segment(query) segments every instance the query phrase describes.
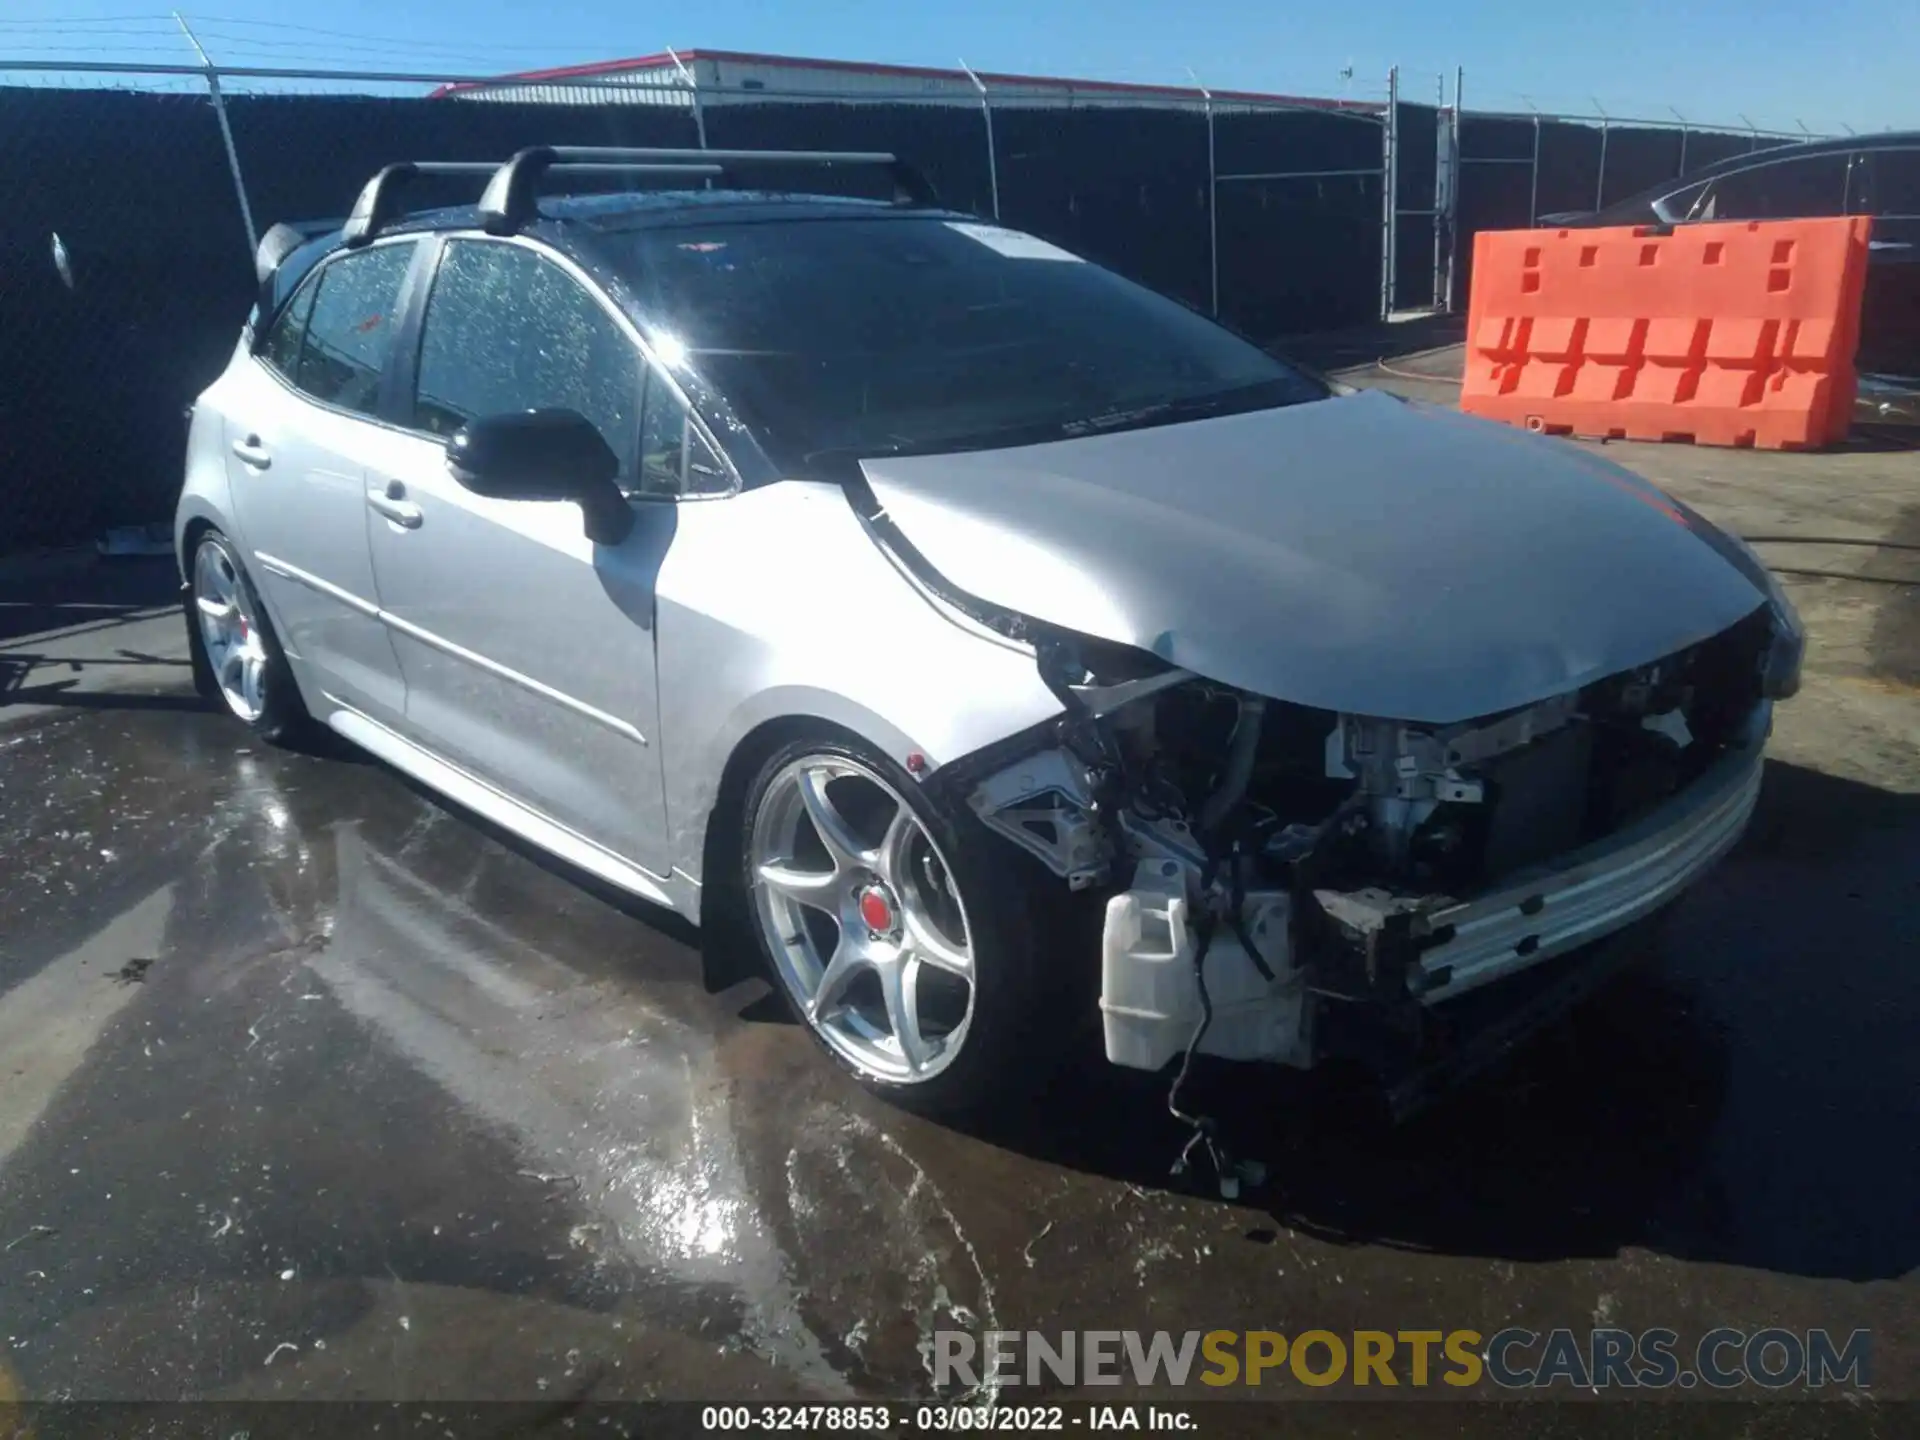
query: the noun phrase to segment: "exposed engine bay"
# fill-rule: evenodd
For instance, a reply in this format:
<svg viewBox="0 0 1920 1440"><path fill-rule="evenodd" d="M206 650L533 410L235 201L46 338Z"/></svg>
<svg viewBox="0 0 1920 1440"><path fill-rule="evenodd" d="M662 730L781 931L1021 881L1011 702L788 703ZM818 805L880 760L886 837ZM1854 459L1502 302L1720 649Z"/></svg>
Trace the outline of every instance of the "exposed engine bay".
<svg viewBox="0 0 1920 1440"><path fill-rule="evenodd" d="M1048 631L1026 636L1066 715L966 763L959 778L967 805L987 827L1034 857L1072 890L1103 899L1101 1005L1109 1060L1151 1070L1192 1052L1305 1067L1350 1045L1347 1035L1413 1035L1426 1005L1603 935L1667 898L1737 838L1755 793L1770 699L1792 684L1775 676L1776 619L1766 605L1719 634L1653 663L1517 709L1443 726L1315 709L1239 691L1172 667L1134 648Z"/></svg>

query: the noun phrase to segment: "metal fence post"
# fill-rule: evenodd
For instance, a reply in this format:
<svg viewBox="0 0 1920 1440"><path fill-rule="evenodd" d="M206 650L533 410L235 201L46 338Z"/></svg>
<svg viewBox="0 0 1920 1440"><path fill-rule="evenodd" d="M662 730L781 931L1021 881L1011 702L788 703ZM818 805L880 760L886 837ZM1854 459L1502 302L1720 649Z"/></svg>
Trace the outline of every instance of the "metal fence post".
<svg viewBox="0 0 1920 1440"><path fill-rule="evenodd" d="M1668 108L1680 122L1680 142L1678 164L1676 176L1686 174L1686 157L1689 123L1676 107L1668 106Z"/></svg>
<svg viewBox="0 0 1920 1440"><path fill-rule="evenodd" d="M1435 177L1433 200L1433 270L1430 292L1430 305L1437 311L1443 309L1443 267L1445 204L1448 172L1453 162L1450 146L1445 143L1448 133L1443 124L1446 101L1445 77L1443 73L1437 77Z"/></svg>
<svg viewBox="0 0 1920 1440"><path fill-rule="evenodd" d="M1188 72L1203 96L1207 134L1208 220L1211 314L1216 320L1220 314L1217 208L1218 185L1216 161L1216 142L1214 112L1211 92L1190 68Z"/></svg>
<svg viewBox="0 0 1920 1440"><path fill-rule="evenodd" d="M993 217L997 220L1001 218L1000 196L997 173L997 156L989 91L981 79L962 58L959 64L979 91L985 131L986 150L988 163L991 201Z"/></svg>
<svg viewBox="0 0 1920 1440"><path fill-rule="evenodd" d="M696 130L698 148L704 150L709 148L705 123L703 98L696 78L673 49L669 48L666 52L690 92L693 117ZM712 188L712 179L707 179L706 188Z"/></svg>
<svg viewBox="0 0 1920 1440"><path fill-rule="evenodd" d="M1534 115L1534 140L1530 171L1530 183L1529 228L1533 227L1537 220L1538 210L1537 202L1539 178L1542 120L1537 110Z"/></svg>
<svg viewBox="0 0 1920 1440"><path fill-rule="evenodd" d="M193 33L185 18L177 10L173 16L202 62L205 77L225 151L248 241L248 254L250 262L258 247L258 236L221 90L219 72Z"/></svg>
<svg viewBox="0 0 1920 1440"><path fill-rule="evenodd" d="M1465 161L1462 148L1462 99L1464 67L1460 66L1456 70L1451 119L1453 166L1453 180L1447 202L1447 258L1445 308L1447 313L1453 313L1458 254L1460 192L1465 176Z"/></svg>
<svg viewBox="0 0 1920 1440"><path fill-rule="evenodd" d="M1597 211L1604 208L1605 177L1608 149L1610 118L1595 99L1596 108L1601 108L1602 127L1594 209Z"/></svg>
<svg viewBox="0 0 1920 1440"><path fill-rule="evenodd" d="M1387 109L1383 131L1382 168L1383 198L1383 236L1380 305L1380 319L1385 322L1392 313L1395 296L1397 205L1398 121L1398 66L1389 69Z"/></svg>

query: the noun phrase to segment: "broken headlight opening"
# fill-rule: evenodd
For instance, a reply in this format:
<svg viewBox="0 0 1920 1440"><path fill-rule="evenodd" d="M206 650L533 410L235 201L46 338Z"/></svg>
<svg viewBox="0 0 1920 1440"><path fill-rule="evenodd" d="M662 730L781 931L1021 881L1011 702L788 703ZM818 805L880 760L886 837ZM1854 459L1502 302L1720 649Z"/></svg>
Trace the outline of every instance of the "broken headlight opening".
<svg viewBox="0 0 1920 1440"><path fill-rule="evenodd" d="M1646 666L1519 708L1444 726L1314 709L1225 687L1132 648L1033 628L1036 662L1066 714L966 768L966 802L982 823L1059 875L1068 890L1104 898L1100 1004L1108 1059L1152 1071L1181 1059L1169 1102L1230 1181L1236 1174L1207 1121L1180 1108L1181 1089L1195 1054L1308 1068L1336 1055L1388 1074L1414 1063L1428 1045L1428 1005L1460 981L1438 956L1452 939L1449 912L1623 834L1698 783L1729 752L1752 753L1755 718L1798 679L1798 624L1770 601L1724 632ZM1505 968L1574 948L1571 939L1522 937Z"/></svg>

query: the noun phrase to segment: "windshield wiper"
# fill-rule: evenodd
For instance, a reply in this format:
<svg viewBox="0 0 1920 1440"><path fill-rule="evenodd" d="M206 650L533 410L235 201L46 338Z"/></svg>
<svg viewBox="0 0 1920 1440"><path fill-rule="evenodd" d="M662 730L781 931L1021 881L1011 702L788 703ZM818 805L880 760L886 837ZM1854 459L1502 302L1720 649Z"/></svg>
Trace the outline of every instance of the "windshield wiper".
<svg viewBox="0 0 1920 1440"><path fill-rule="evenodd" d="M1063 423L1058 430L1071 438L1101 432L1287 405L1320 396L1298 393L1300 387L1291 378L1273 378L1227 389L1155 403L1117 408Z"/></svg>
<svg viewBox="0 0 1920 1440"><path fill-rule="evenodd" d="M825 447L802 454L801 463L808 468L835 467L860 461L1009 448L1095 434L1288 405L1325 397L1329 393L1289 375L1192 396L1118 407L1066 421L1051 418L1027 420L970 431L908 437L896 433L866 441Z"/></svg>
<svg viewBox="0 0 1920 1440"><path fill-rule="evenodd" d="M1123 428L1162 416L1174 409L1175 402L1171 401L1124 409L1117 409L1063 423L1059 428L1062 434L1077 436L1109 429Z"/></svg>

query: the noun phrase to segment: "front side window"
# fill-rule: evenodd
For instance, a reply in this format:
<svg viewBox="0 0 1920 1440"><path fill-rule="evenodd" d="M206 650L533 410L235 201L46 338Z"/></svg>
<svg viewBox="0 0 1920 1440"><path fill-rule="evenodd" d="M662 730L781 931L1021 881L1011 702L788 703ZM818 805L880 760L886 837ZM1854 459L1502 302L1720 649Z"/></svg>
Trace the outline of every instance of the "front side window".
<svg viewBox="0 0 1920 1440"><path fill-rule="evenodd" d="M444 437L477 417L549 407L574 410L593 422L621 461L623 483L631 483L641 391L641 356L629 337L594 296L560 267L528 247L502 242L454 239L446 248L429 298L422 333L412 421L416 427Z"/></svg>
<svg viewBox="0 0 1920 1440"><path fill-rule="evenodd" d="M1763 164L1715 179L1695 219L1721 221L1814 218L1842 215L1846 204L1848 155L1828 154Z"/></svg>
<svg viewBox="0 0 1920 1440"><path fill-rule="evenodd" d="M720 493L730 486L730 476L690 415L687 406L660 372L649 367L641 425L640 461L633 493L651 497Z"/></svg>
<svg viewBox="0 0 1920 1440"><path fill-rule="evenodd" d="M381 377L387 361L403 283L415 248L411 241L348 252L326 264L315 279L293 378L296 386L318 400L361 414L371 415L376 411Z"/></svg>
<svg viewBox="0 0 1920 1440"><path fill-rule="evenodd" d="M990 225L923 217L864 217L644 228L601 236L662 347L679 354L731 403L776 463L800 472L861 456L1001 445L1082 435L1320 399L1326 387L1183 306L1033 237Z"/></svg>

